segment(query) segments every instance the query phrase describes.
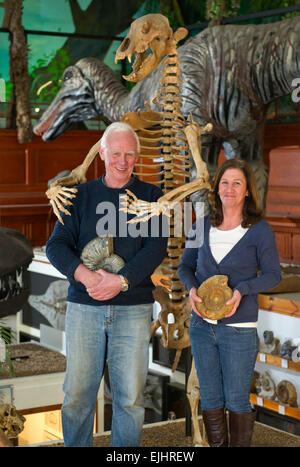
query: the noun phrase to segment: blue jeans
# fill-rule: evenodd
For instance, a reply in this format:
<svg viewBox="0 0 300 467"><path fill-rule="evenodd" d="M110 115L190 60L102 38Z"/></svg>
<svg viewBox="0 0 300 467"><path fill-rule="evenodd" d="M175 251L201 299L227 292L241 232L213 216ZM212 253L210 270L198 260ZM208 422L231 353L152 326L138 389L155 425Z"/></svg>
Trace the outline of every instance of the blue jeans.
<svg viewBox="0 0 300 467"><path fill-rule="evenodd" d="M107 359L113 402L113 413L111 431L111 446L139 446L141 433L144 420L143 393L148 370L149 345L152 304L129 306L89 306L69 302L67 306L66 321L66 343L67 369L63 388L65 396L62 408L62 421L65 446L92 446L95 405L101 380Z"/></svg>
<svg viewBox="0 0 300 467"><path fill-rule="evenodd" d="M250 388L255 364L258 351L258 337L256 328L244 328L228 326L221 324L210 324L203 320L192 312L190 323L190 336L192 352L194 359L200 388L201 406L203 410L213 410L224 407L233 412L242 413L251 413L251 407L249 400Z"/></svg>

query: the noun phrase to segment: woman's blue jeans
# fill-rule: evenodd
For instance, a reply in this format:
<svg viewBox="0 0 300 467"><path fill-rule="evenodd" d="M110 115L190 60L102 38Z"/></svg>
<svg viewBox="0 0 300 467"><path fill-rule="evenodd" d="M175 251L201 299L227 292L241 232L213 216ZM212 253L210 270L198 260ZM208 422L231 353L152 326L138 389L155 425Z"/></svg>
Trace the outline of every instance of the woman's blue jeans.
<svg viewBox="0 0 300 467"><path fill-rule="evenodd" d="M213 410L225 407L230 411L240 413L251 413L251 405L249 400L250 388L254 370L258 349L258 337L256 328L244 328L228 326L221 324L210 324L202 319L192 312L190 323L190 336L192 352L194 359L200 388L201 406L203 410Z"/></svg>
<svg viewBox="0 0 300 467"><path fill-rule="evenodd" d="M65 394L62 410L62 421L65 446L92 446L95 405L101 380L107 359L113 402L113 413L111 431L111 446L139 446L141 433L144 420L143 395L148 368L149 345L152 304L129 306L89 306L69 302L67 306L66 321L66 346L67 366L66 375L63 387Z"/></svg>

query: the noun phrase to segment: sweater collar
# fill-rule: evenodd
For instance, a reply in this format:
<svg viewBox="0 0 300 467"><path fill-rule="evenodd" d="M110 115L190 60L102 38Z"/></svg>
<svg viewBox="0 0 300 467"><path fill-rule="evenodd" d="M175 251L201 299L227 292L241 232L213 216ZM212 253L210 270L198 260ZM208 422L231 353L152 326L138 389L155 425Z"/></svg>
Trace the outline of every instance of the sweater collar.
<svg viewBox="0 0 300 467"><path fill-rule="evenodd" d="M108 189L115 190L119 190L117 191L123 190L127 188L133 184L137 178L135 175L132 175L131 178L127 184L122 187L118 188L115 188L107 186L105 182L105 174L103 174L100 179L100 180L104 186Z"/></svg>

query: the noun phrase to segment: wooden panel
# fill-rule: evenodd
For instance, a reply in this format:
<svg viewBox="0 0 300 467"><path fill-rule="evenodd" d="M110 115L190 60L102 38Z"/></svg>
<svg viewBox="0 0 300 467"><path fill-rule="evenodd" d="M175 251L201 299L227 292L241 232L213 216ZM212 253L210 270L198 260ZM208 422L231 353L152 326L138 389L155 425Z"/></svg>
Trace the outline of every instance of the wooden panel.
<svg viewBox="0 0 300 467"><path fill-rule="evenodd" d="M268 190L266 202L266 211L268 215L296 216L300 216L300 179L299 175L300 167L300 148L297 146L291 146L287 147L280 147L271 151L269 155L269 173Z"/></svg>
<svg viewBox="0 0 300 467"><path fill-rule="evenodd" d="M300 264L300 234L293 234L292 237L292 262L296 264Z"/></svg>
<svg viewBox="0 0 300 467"><path fill-rule="evenodd" d="M280 261L290 263L292 260L292 243L291 234L289 233L277 232L275 230L275 236L277 248L280 259Z"/></svg>
<svg viewBox="0 0 300 467"><path fill-rule="evenodd" d="M270 151L276 148L284 146L300 146L300 133L299 129L300 127L299 123L290 123L288 124L271 124L265 125L265 128L263 145L264 161L267 166L269 166L269 157Z"/></svg>
<svg viewBox="0 0 300 467"><path fill-rule="evenodd" d="M19 231L27 237L33 246L41 246L45 244L53 229L56 219L51 210L49 205L45 203L45 205L36 206L32 205L14 206L10 206L7 208L0 207L1 226L17 230Z"/></svg>
<svg viewBox="0 0 300 467"><path fill-rule="evenodd" d="M271 185L284 186L282 187L290 186L300 187L299 169L300 163L300 146L284 146L271 150L270 155L270 165L269 182Z"/></svg>
<svg viewBox="0 0 300 467"><path fill-rule="evenodd" d="M56 147L52 149L49 147L42 149L38 148L35 152L32 158L32 171L33 177L32 184L45 184L63 170L72 170L83 161L89 149L89 147L85 150L79 147L74 147L68 148L64 148L62 153L62 148ZM100 160L100 156L96 156L95 161L90 169L88 173L88 178L93 180L94 172L93 167L95 164L103 167L103 162Z"/></svg>
<svg viewBox="0 0 300 467"><path fill-rule="evenodd" d="M66 133L53 142L44 142L40 137L34 136L30 143L18 144L15 130L0 130L0 164L1 169L0 180L0 214L1 226L18 230L26 236L33 246L40 246L45 244L51 233L57 219L53 214L46 196L47 182L63 170L71 170L82 163L90 148L100 139L101 133L94 131L71 131ZM89 169L87 175L88 180L97 179L104 171L104 164L97 155L95 160Z"/></svg>
<svg viewBox="0 0 300 467"><path fill-rule="evenodd" d="M17 150L14 150L6 148L1 145L0 156L0 165L1 169L0 176L0 190L2 185L6 185L25 184L26 182L26 170L25 151L21 149Z"/></svg>
<svg viewBox="0 0 300 467"><path fill-rule="evenodd" d="M0 130L0 160L1 166L0 193L7 192L14 192L23 191L27 192L38 191L44 192L47 188L47 182L63 170L71 170L83 162L86 155L90 149L101 137L101 133L97 131L70 131L62 135L52 142L45 142L39 137L34 135L30 143L20 144L18 143L15 130ZM104 170L103 163L97 155L88 172L88 181L96 178L102 174Z"/></svg>
<svg viewBox="0 0 300 467"><path fill-rule="evenodd" d="M300 218L296 217L278 216L267 216L267 219L271 226L274 232L278 251L279 255L280 261L295 264L300 264Z"/></svg>
<svg viewBox="0 0 300 467"><path fill-rule="evenodd" d="M300 319L300 302L296 302L293 300L284 299L270 296L261 294L258 294L258 300L259 308L264 310L278 313L283 314L290 316L299 317Z"/></svg>

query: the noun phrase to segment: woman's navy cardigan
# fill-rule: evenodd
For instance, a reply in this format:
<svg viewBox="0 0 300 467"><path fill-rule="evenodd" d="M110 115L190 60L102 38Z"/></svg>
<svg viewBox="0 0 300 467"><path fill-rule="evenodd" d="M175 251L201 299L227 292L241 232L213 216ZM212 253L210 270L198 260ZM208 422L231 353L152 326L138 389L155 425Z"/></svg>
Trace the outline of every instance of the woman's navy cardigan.
<svg viewBox="0 0 300 467"><path fill-rule="evenodd" d="M280 264L273 231L267 221L263 219L250 227L245 234L222 260L219 264L214 260L209 244L210 218L206 216L200 226L203 230L198 236L198 241L200 236L202 241L200 247L194 244L198 242L187 241L178 269L179 278L188 291L193 287L197 288L208 278L215 275L226 275L228 279L228 284L231 289L240 291L242 298L240 304L235 314L228 318L224 318L218 321L224 324L229 324L258 321L258 303L257 294L273 288L279 284L281 279ZM193 226L187 240L193 237L196 227L199 231L198 220Z"/></svg>

